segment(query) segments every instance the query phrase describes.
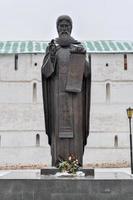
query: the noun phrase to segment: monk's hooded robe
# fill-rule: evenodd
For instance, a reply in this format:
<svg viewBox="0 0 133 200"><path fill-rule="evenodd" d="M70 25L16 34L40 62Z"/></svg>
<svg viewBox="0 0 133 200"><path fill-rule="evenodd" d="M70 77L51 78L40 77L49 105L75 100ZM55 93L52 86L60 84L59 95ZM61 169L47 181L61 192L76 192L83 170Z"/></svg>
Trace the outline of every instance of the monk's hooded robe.
<svg viewBox="0 0 133 200"><path fill-rule="evenodd" d="M72 38L68 42L64 43L60 38L55 38L56 48L56 53L54 63L51 62L50 54L48 48L47 48L43 63L41 70L42 76L42 87L45 121L46 133L48 136L48 141L51 148L52 162L52 166L56 166L57 163L60 158L66 160L67 160L70 155L74 155L81 165L83 159L84 147L87 142L87 137L89 133L89 124L90 102L91 73L91 65L86 60L86 55L81 53L72 53L72 49L76 47L81 47L81 43Z"/></svg>

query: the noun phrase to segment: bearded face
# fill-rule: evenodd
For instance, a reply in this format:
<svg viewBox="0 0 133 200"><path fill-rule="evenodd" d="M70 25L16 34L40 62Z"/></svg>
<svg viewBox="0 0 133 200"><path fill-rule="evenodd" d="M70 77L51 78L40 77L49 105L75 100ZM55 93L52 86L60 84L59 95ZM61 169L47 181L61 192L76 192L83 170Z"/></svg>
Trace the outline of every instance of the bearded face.
<svg viewBox="0 0 133 200"><path fill-rule="evenodd" d="M70 22L64 19L65 20L60 21L57 27L58 33L60 38L64 38L65 39L69 37L70 37L71 33L72 26Z"/></svg>

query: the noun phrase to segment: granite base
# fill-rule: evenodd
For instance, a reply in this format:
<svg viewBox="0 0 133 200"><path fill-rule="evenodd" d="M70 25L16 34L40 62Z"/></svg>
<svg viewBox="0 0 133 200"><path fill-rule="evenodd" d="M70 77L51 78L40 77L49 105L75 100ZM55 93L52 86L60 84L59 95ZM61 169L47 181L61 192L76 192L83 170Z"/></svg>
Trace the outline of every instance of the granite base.
<svg viewBox="0 0 133 200"><path fill-rule="evenodd" d="M96 173L94 177L88 177L90 176L85 177L69 178L58 178L53 175L40 175L40 171L32 171L20 170L22 171L6 172L0 176L0 200L58 200L114 200L133 200L133 177L125 173Z"/></svg>

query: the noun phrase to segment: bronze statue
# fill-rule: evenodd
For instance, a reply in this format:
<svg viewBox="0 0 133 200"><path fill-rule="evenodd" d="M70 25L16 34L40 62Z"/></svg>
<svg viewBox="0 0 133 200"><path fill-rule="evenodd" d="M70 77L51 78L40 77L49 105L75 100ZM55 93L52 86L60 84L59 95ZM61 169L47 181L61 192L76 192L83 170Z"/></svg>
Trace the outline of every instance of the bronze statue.
<svg viewBox="0 0 133 200"><path fill-rule="evenodd" d="M44 58L42 67L41 71L42 75L42 85L43 99L45 118L46 133L48 136L49 145L51 146L52 162L52 166L56 166L59 158L66 159L72 154L76 157L82 166L82 163L84 148L87 142L87 137L89 133L89 124L90 102L91 73L90 61L89 64L86 59L86 52L83 46L78 41L71 37L72 25L72 19L68 16L64 15L57 18L57 29L59 37L55 39L51 40L46 50L46 54Z"/></svg>

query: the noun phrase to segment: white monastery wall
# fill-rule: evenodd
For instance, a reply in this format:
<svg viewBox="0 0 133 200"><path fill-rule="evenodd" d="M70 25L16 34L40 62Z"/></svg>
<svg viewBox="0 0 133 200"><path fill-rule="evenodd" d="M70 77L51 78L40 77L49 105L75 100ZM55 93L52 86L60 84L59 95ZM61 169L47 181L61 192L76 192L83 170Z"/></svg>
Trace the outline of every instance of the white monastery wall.
<svg viewBox="0 0 133 200"><path fill-rule="evenodd" d="M43 108L42 102L41 79L41 67L44 54L18 54L17 67L15 64L15 56L11 54L0 55L0 56L0 133L0 164L14 164L23 163L27 164L36 163L45 163L50 165L51 161L50 152L45 131ZM90 134L86 148L85 147L84 164L88 163L129 162L129 131L126 110L129 106L133 106L133 54L127 54L127 70L124 69L124 59L123 54L104 54L91 54L92 70L91 104Z"/></svg>

